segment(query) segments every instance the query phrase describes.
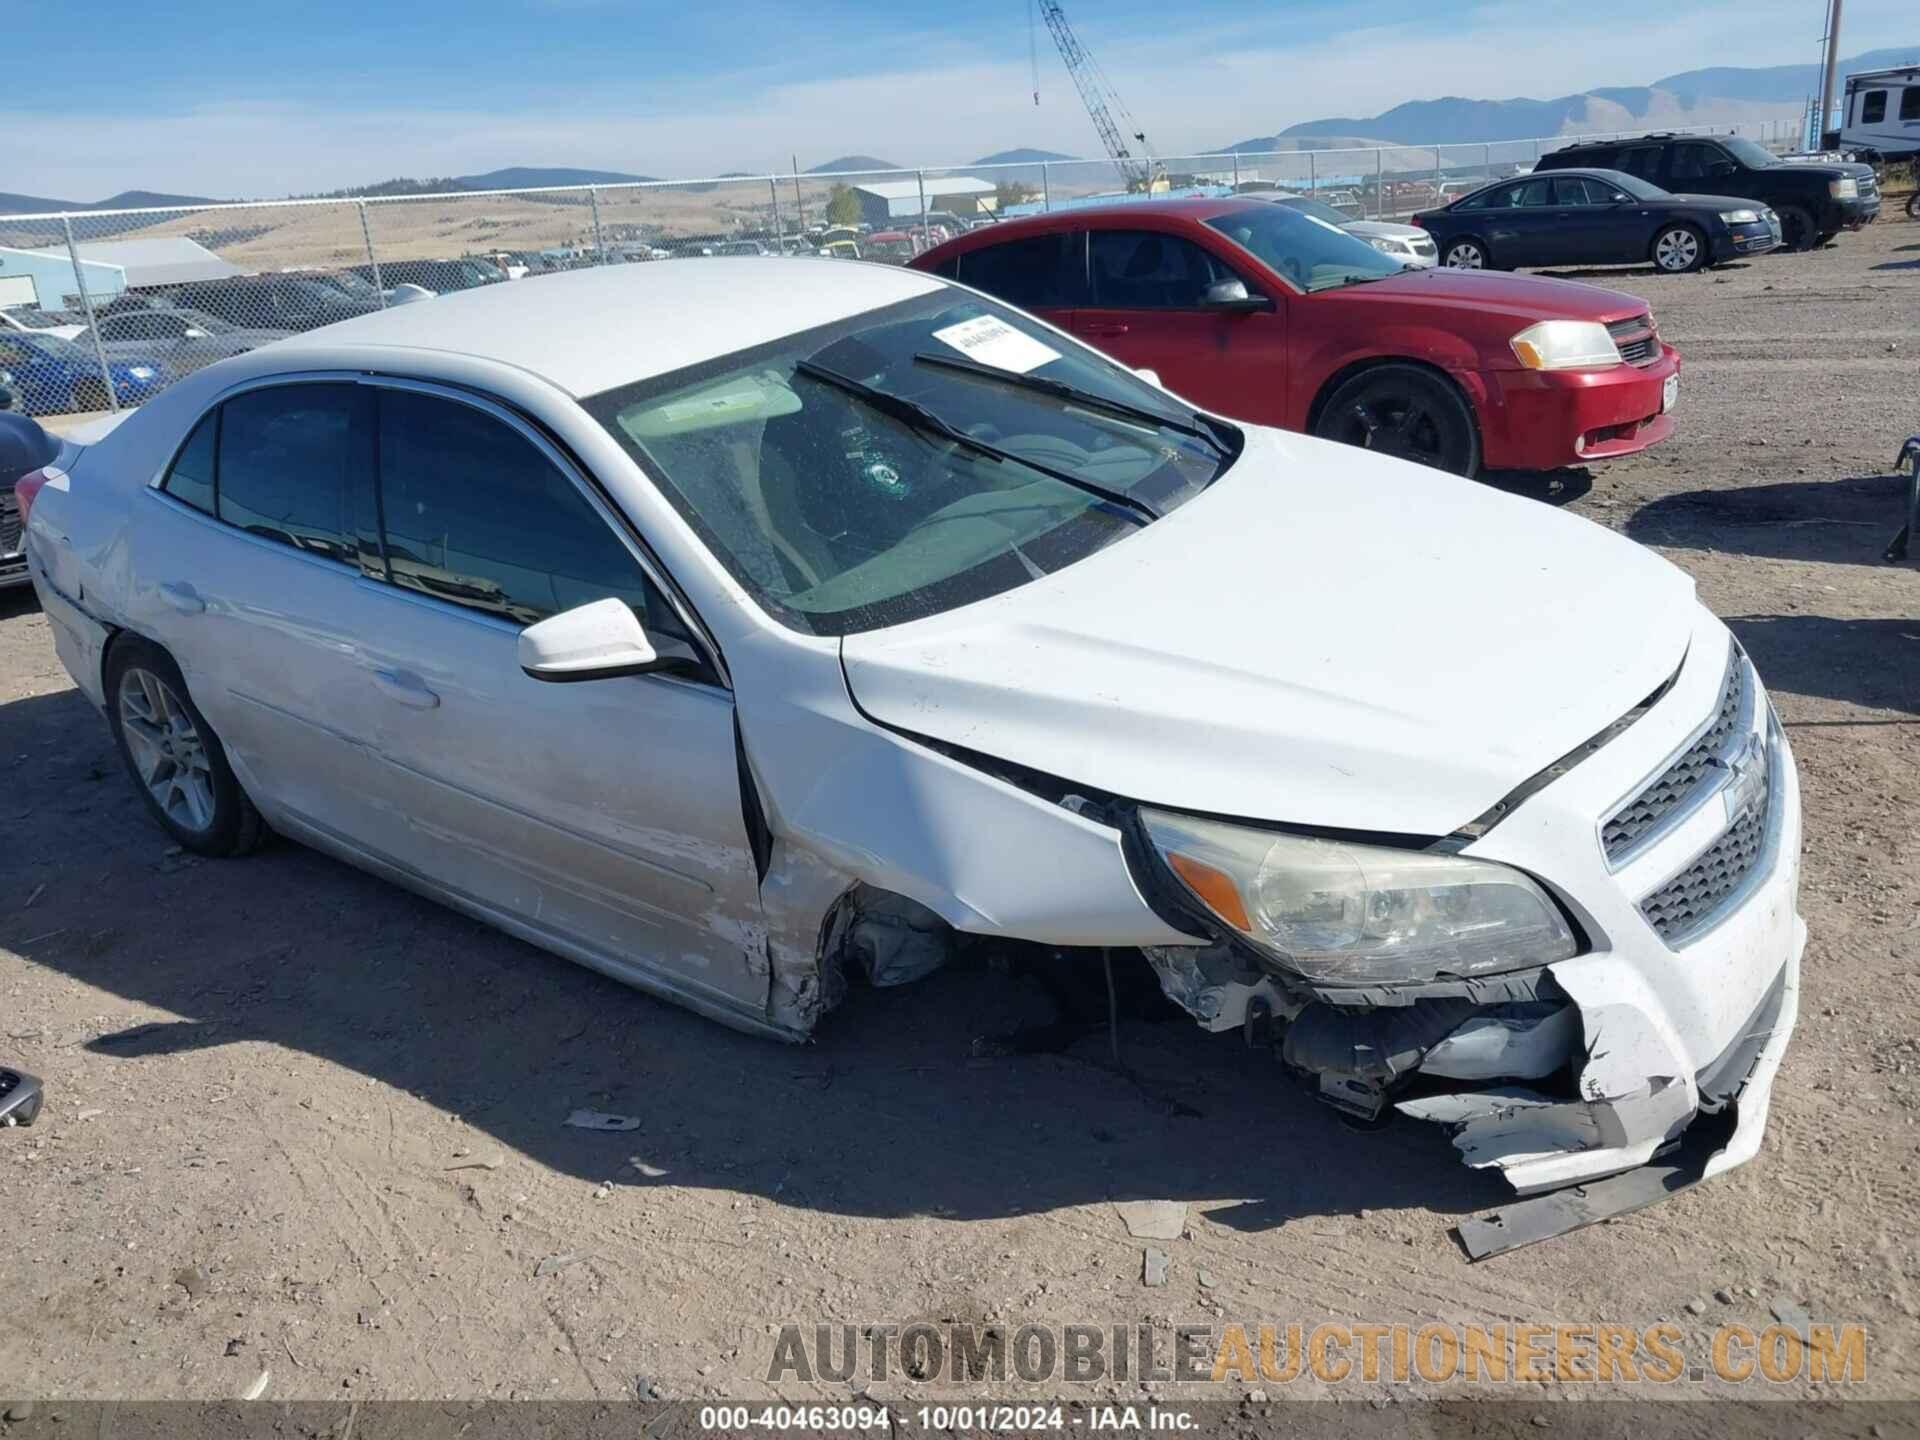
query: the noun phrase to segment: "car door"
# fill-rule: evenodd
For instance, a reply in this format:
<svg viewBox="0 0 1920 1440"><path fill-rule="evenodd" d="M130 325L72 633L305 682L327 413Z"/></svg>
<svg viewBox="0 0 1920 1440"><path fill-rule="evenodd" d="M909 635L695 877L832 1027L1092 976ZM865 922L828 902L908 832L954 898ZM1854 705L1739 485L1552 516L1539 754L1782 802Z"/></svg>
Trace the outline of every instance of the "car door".
<svg viewBox="0 0 1920 1440"><path fill-rule="evenodd" d="M1264 293L1223 256L1187 237L1162 230L1095 229L1088 234L1089 295L1074 317L1075 334L1133 369L1152 369L1165 387L1194 404L1238 418L1262 423L1283 424L1287 375L1284 298L1276 295L1269 311L1225 310L1205 304L1210 285L1240 279L1254 298Z"/></svg>
<svg viewBox="0 0 1920 1440"><path fill-rule="evenodd" d="M1066 331L1073 328L1075 307L1085 299L1086 285L1085 231L1070 228L967 250L957 257L958 270L952 278L1033 314Z"/></svg>
<svg viewBox="0 0 1920 1440"><path fill-rule="evenodd" d="M1558 263L1569 247L1556 233L1561 217L1554 205L1550 180L1537 176L1506 188L1489 206L1488 243L1497 262L1504 266L1531 266Z"/></svg>
<svg viewBox="0 0 1920 1440"><path fill-rule="evenodd" d="M129 531L131 627L162 644L182 667L192 697L219 734L250 794L275 823L307 827L326 839L358 838L384 824L385 805L371 748L373 707L365 702L359 642L379 620L364 598L360 550L372 527L370 395L348 379L266 385L231 397L199 421L159 484L140 496L143 512Z"/></svg>
<svg viewBox="0 0 1920 1440"><path fill-rule="evenodd" d="M378 380L378 473L387 580L363 585L380 617L362 636L354 693L371 714L391 822L370 842L382 855L533 938L594 965L730 1012L762 1013L769 992L756 867L746 828L732 697L606 505L554 446L504 408L466 394ZM684 655L683 670L571 684L540 682L521 671L516 647L524 625L608 595L633 605L659 652Z"/></svg>
<svg viewBox="0 0 1920 1440"><path fill-rule="evenodd" d="M1551 181L1557 227L1550 241L1557 254L1556 264L1611 264L1645 259L1649 248L1639 234L1652 223L1645 208L1598 177L1556 174Z"/></svg>

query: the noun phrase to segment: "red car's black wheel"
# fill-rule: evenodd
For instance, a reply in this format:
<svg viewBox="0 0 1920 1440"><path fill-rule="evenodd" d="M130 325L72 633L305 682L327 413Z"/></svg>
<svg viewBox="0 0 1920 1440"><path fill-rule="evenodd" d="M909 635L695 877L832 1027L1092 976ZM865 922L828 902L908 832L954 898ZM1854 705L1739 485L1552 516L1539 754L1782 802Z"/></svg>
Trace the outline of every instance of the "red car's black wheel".
<svg viewBox="0 0 1920 1440"><path fill-rule="evenodd" d="M1343 383L1325 402L1314 429L1318 436L1468 477L1477 473L1480 463L1480 443L1472 412L1461 394L1445 379L1414 365L1390 364L1371 369Z"/></svg>

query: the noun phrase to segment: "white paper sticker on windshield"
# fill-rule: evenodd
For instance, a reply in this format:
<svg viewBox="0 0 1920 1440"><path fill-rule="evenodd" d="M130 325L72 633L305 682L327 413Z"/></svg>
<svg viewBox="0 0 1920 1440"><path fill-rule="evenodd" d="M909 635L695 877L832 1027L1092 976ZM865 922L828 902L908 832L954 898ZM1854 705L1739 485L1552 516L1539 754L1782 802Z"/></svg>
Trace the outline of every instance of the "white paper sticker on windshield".
<svg viewBox="0 0 1920 1440"><path fill-rule="evenodd" d="M932 332L934 337L977 363L1023 375L1059 357L1059 353L994 316L982 316Z"/></svg>

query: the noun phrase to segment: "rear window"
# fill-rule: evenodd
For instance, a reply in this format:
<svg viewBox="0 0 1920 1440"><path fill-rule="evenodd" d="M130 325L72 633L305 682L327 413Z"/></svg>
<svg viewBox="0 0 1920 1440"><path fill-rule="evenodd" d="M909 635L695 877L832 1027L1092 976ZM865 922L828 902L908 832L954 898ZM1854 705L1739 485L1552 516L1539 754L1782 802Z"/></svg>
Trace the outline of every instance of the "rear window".
<svg viewBox="0 0 1920 1440"><path fill-rule="evenodd" d="M1081 258L1084 235L1078 232L1062 232L1021 239L966 252L959 259L959 281L1024 309L1071 307L1084 299L1085 268Z"/></svg>

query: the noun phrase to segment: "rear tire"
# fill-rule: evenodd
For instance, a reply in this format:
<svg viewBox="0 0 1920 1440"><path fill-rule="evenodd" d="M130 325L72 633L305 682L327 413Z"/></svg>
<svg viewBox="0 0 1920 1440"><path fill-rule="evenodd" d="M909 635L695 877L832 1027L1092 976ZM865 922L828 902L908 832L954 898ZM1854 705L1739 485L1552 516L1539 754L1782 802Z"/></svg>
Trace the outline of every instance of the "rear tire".
<svg viewBox="0 0 1920 1440"><path fill-rule="evenodd" d="M1337 387L1320 410L1314 429L1315 435L1470 478L1478 473L1481 458L1479 437L1472 410L1456 388L1444 378L1417 365L1388 363L1365 371Z"/></svg>
<svg viewBox="0 0 1920 1440"><path fill-rule="evenodd" d="M1441 265L1448 268L1472 269L1476 270L1492 268L1489 253L1484 243L1476 237L1462 237L1449 243L1442 252Z"/></svg>
<svg viewBox="0 0 1920 1440"><path fill-rule="evenodd" d="M183 847L210 857L235 857L256 851L267 834L265 822L239 784L216 734L192 701L179 667L162 648L138 637L121 636L109 652L104 678L109 722L121 758L154 819Z"/></svg>
<svg viewBox="0 0 1920 1440"><path fill-rule="evenodd" d="M1708 260L1708 246L1705 238L1693 225L1675 224L1662 228L1655 236L1651 252L1655 268L1663 274L1684 274L1699 270Z"/></svg>
<svg viewBox="0 0 1920 1440"><path fill-rule="evenodd" d="M1811 214L1802 207L1788 206L1778 211L1782 229L1783 248L1797 252L1802 252L1814 248L1818 241L1818 232Z"/></svg>

